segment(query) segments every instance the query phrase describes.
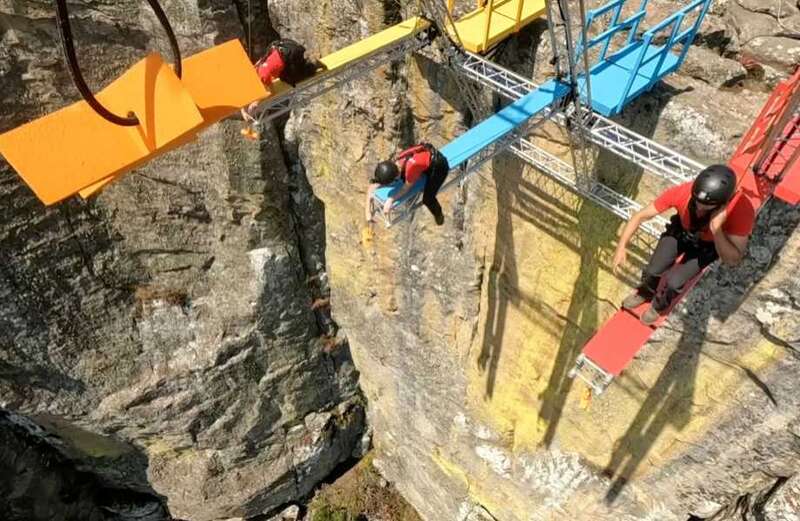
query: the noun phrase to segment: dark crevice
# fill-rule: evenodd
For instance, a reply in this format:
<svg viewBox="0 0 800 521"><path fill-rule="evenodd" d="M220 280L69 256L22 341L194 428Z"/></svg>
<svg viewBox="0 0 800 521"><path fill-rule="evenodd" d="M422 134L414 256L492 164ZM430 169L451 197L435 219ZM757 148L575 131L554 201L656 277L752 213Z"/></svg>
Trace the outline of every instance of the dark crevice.
<svg viewBox="0 0 800 521"><path fill-rule="evenodd" d="M36 521L54 519L48 514L57 512L59 519L80 519L84 521L171 521L165 499L150 488L146 478L147 461L145 456L131 447L132 452L116 456L115 461L97 462L97 469L92 464L91 459L80 455L64 440L48 432L27 418L11 411L0 409L0 474L0 498L0 519L11 521ZM124 476L118 471L123 468L130 471Z"/></svg>
<svg viewBox="0 0 800 521"><path fill-rule="evenodd" d="M723 508L712 516L707 518L691 515L687 519L687 521L732 521L739 518L743 521L771 521L767 515L766 508L768 504L791 477L778 476L772 484L767 488L737 497L731 504Z"/></svg>
<svg viewBox="0 0 800 521"><path fill-rule="evenodd" d="M400 0L383 0L384 14L384 26L390 26L401 22L403 18L401 10L402 8Z"/></svg>
<svg viewBox="0 0 800 521"><path fill-rule="evenodd" d="M752 370L737 363L727 361L713 356L706 352L702 352L701 354L721 364L740 370L745 373L748 379L762 391L774 406L778 405L774 395L767 384L756 375ZM707 338L705 342L709 342Z"/></svg>
<svg viewBox="0 0 800 521"><path fill-rule="evenodd" d="M791 355L796 359L800 359L800 349L792 343L777 336L771 333L767 325L762 324L760 327L762 336L763 336L769 341L788 350Z"/></svg>

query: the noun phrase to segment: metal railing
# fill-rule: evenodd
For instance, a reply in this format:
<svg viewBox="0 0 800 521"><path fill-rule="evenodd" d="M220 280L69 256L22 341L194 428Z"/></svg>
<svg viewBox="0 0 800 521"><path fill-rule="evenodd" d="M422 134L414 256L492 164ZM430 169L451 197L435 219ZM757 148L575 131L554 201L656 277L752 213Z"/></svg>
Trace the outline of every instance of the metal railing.
<svg viewBox="0 0 800 521"><path fill-rule="evenodd" d="M256 110L259 114L258 119L259 124L267 122L304 105L316 98L339 86L363 75L386 63L402 59L410 53L421 49L430 43L430 28L400 40L346 66L327 72L320 73L283 93L271 97L262 102Z"/></svg>
<svg viewBox="0 0 800 521"><path fill-rule="evenodd" d="M677 184L691 180L703 169L703 165L669 148L639 134L603 116L584 108L581 120L586 127L586 134L590 141L672 183ZM516 100L539 86L534 82L481 57L471 53L464 53L458 65L466 76L511 100ZM567 120L561 112L554 117L555 122L565 125Z"/></svg>

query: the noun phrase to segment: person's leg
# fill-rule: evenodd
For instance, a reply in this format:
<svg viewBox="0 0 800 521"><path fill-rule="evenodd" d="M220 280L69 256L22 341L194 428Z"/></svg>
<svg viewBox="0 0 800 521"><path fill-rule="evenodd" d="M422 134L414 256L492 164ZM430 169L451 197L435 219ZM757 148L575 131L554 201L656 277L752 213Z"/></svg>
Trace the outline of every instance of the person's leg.
<svg viewBox="0 0 800 521"><path fill-rule="evenodd" d="M675 260L680 253L678 239L673 235L668 232L662 235L647 265L642 272L641 281L636 291L624 299L622 306L627 309L633 309L646 302L652 300L656 293L662 275L673 265Z"/></svg>
<svg viewBox="0 0 800 521"><path fill-rule="evenodd" d="M426 176L422 202L427 207L434 217L437 224L440 225L444 223L444 216L440 205L436 197L438 192L445 180L449 170L446 159L437 153L432 166Z"/></svg>
<svg viewBox="0 0 800 521"><path fill-rule="evenodd" d="M664 290L653 300L653 308L658 312L662 312L667 309L674 300L683 290L686 284L704 268L716 260L717 256L713 243L689 246L680 264L676 266L667 273Z"/></svg>
<svg viewBox="0 0 800 521"><path fill-rule="evenodd" d="M249 123L254 123L257 121L253 115L253 113L258 106L259 102L255 101L251 103L245 108L241 108L241 114L244 120Z"/></svg>
<svg viewBox="0 0 800 521"><path fill-rule="evenodd" d="M667 309L673 301L683 290L685 284L701 270L700 261L696 258L685 259L667 273L665 284L663 291L659 292L653 300L652 307L656 312L661 313Z"/></svg>
<svg viewBox="0 0 800 521"><path fill-rule="evenodd" d="M327 66L315 57L311 57L305 60L303 79L309 78L314 76L319 70L323 71L327 70Z"/></svg>

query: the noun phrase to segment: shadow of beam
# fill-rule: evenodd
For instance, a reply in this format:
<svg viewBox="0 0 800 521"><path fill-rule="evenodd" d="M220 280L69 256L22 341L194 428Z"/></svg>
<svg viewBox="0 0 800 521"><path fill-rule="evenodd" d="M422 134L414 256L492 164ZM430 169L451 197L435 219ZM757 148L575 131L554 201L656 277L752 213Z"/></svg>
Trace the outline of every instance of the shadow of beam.
<svg viewBox="0 0 800 521"><path fill-rule="evenodd" d="M567 313L568 320L560 342L547 387L540 396L542 402L539 417L548 424L543 441L547 447L552 443L563 411L567 396L574 382L568 374L583 346L598 327L598 297L599 251L613 247L616 236L616 228L597 228L597 223L603 220L605 210L585 202L580 209L578 226L581 231L580 258L580 269Z"/></svg>
<svg viewBox="0 0 800 521"><path fill-rule="evenodd" d="M760 242L771 251L765 262L749 254L737 268L720 267L705 277L683 305L686 313L681 315L682 326L677 349L671 355L630 426L617 444L604 473L614 479L606 495L606 503L613 503L617 498L666 427L671 426L677 430L684 428L690 421L699 357L707 332L709 317L713 315L722 322L734 313L748 297L752 289L775 265L786 242L800 223L800 210L791 208L779 201L773 200L768 202L758 219L751 243L763 237ZM729 298L719 296L709 301L708 287L723 287ZM747 378L763 392L764 386L757 376L742 368ZM768 400L771 395L765 391Z"/></svg>
<svg viewBox="0 0 800 521"><path fill-rule="evenodd" d="M614 479L605 496L606 503L610 504L614 502L665 428L670 425L677 430L684 428L691 419L690 409L693 397L701 347L705 339L708 320L710 315L708 307L701 307L701 312L699 316L683 318L685 328L679 340L677 349L672 353L654 385L649 391L645 401L624 435L618 442L604 473Z"/></svg>

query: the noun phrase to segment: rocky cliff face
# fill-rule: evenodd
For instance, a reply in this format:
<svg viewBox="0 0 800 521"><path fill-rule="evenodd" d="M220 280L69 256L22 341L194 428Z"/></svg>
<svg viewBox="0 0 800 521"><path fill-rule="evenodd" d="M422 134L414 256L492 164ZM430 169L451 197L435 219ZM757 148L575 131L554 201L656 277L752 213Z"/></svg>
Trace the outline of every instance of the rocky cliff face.
<svg viewBox="0 0 800 521"><path fill-rule="evenodd" d="M24 416L7 411L0 411L0 466L3 478L0 484L0 515L4 519L54 519L98 521L110 520L127 521L160 521L169 517L163 498L153 491L142 472L145 467L136 459L140 457L133 448L98 437L90 433L72 428L72 433L93 441L99 446L115 449L127 455L127 458L117 458L107 466L86 465L81 454L76 453L58 437L50 434Z"/></svg>
<svg viewBox="0 0 800 521"><path fill-rule="evenodd" d="M59 472L88 471L87 486L134 491L113 508L76 486L73 503L112 520L130 512L198 520L258 516L302 495L359 444L364 418L348 353L328 315L310 310L331 289L334 315L347 334L366 394L380 468L427 520L677 520L755 515L782 521L796 505L800 403L792 386L797 373L800 238L792 234L800 214L775 202L765 209L743 266L713 271L611 390L594 402L566 375L582 345L609 314L635 278L636 264L619 279L607 269L620 222L510 157L501 156L462 188L442 196L447 222L440 229L424 211L392 231L364 228L362 204L369 169L400 146L422 139L441 145L464 130L464 107L449 71L419 55L377 71L313 102L257 147L241 142L236 122L221 123L191 144L129 175L86 204L72 201L44 210L5 163L0 163L0 375L0 406L32 416L50 435L15 414L4 412L0 432L10 447L34 445L60 463ZM624 123L707 163L726 159L773 85L788 70L797 41L782 32L800 19L795 4L719 0L684 70L625 111ZM411 14L414 3L280 0L268 3L216 0L167 4L185 54L239 35L257 50L277 33L303 41L314 54L326 54ZM77 99L61 64L50 6L24 0L0 0L0 131ZM155 20L144 4L83 1L71 6L82 63L92 85L102 85L150 47L169 55ZM495 58L527 75L546 77L550 70L540 22L503 47ZM646 202L664 184L602 152L594 169L604 182ZM60 507L34 514L25 500L62 479L56 475L17 489L14 516L57 520ZM563 130L548 126L538 138L543 146L567 157ZM0 463L13 472L0 491L19 481L28 464L10 465L8 450ZM654 17L675 7L675 2L653 0ZM123 470L110 481L107 468Z"/></svg>
<svg viewBox="0 0 800 521"><path fill-rule="evenodd" d="M270 130L260 146L242 141L238 122L230 121L207 131L195 142L138 170L87 203L74 200L44 209L6 163L0 164L0 406L30 415L81 456L86 469L131 460L131 469L164 499L172 515L196 521L263 514L301 496L360 445L364 416L347 347L329 336L336 334L325 311L311 311L313 300L327 296L324 268L323 215L300 172L285 160L277 135ZM22 0L0 1L0 132L78 99L62 64L51 5ZM78 54L89 83L98 89L152 48L170 56L161 30L145 2L70 2ZM231 38L241 37L257 51L274 32L264 9L255 5L252 23L243 23L248 4L225 1L200 2L182 1L165 3L185 55ZM17 519L64 519L55 511L30 512L31 495L11 495ZM2 480L19 480L19 474L3 474Z"/></svg>
<svg viewBox="0 0 800 521"><path fill-rule="evenodd" d="M741 267L714 269L603 398L586 401L585 387L566 376L583 344L611 313L637 277L641 254L621 279L608 270L620 221L515 160L503 155L462 187L442 196L447 222L439 229L425 211L390 231L363 225L362 199L371 167L394 149L422 139L441 145L462 131L462 104L446 70L421 57L410 57L401 67L388 67L295 115L287 128L287 140L295 142L316 193L325 203L329 270L334 314L348 334L368 401L380 468L427 519L569 520L582 519L678 520L732 516L741 497L761 497L798 471L798 399L792 388L800 365L797 358L798 319L796 264L800 254L800 237L794 233L800 213L775 201L766 206ZM776 13L755 2L717 2L685 69L626 110L622 122L705 163L725 161L754 117L772 86L798 60L787 58L799 42L780 33ZM665 184L603 152L596 158L595 173L608 184L646 203ZM544 48L530 60L544 28L540 23L504 47L494 59L541 78L550 73ZM566 156L564 131L551 126L541 132L542 145ZM362 16L370 32L380 27L381 7L364 6ZM784 1L780 21L788 27L800 20L795 6ZM676 2L653 2L653 19L676 8ZM769 53L767 43L779 41L786 53ZM769 519L776 519L784 504L775 499ZM751 28L756 21L770 22L760 31ZM318 20L333 19L320 6Z"/></svg>

